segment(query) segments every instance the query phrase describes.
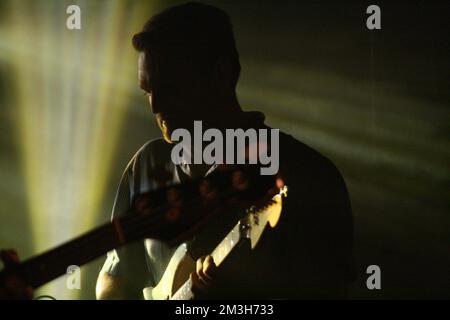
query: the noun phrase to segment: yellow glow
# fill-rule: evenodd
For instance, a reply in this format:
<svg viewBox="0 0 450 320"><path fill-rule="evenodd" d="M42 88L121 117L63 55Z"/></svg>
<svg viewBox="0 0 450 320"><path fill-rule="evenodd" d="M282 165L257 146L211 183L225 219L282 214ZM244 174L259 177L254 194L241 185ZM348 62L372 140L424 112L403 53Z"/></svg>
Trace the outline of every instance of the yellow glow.
<svg viewBox="0 0 450 320"><path fill-rule="evenodd" d="M149 1L136 2L116 0L100 1L11 1L5 6L8 11L0 29L0 59L10 63L14 71L13 95L16 112L16 125L27 188L28 205L36 253L58 244L93 227L103 198L124 116L132 93L137 83L136 76L137 55L131 46L131 36L140 29L151 13ZM52 295L59 299L76 298L76 291L67 290L64 277L41 289L42 293ZM66 7L72 3L81 6L82 30L68 30L66 26Z"/></svg>

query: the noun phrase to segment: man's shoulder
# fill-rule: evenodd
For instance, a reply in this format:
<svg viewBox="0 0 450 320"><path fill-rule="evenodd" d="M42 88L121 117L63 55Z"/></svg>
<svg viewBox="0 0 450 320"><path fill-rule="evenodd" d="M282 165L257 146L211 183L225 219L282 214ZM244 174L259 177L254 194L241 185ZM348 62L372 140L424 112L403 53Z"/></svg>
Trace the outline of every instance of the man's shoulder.
<svg viewBox="0 0 450 320"><path fill-rule="evenodd" d="M138 150L135 155L135 157L143 156L147 156L149 155L153 156L157 154L166 155L168 154L170 157L170 153L172 146L163 139L161 138L157 138L148 141L141 146Z"/></svg>
<svg viewBox="0 0 450 320"><path fill-rule="evenodd" d="M300 141L288 134L280 131L280 151L281 155L286 157L287 162L292 162L297 165L301 166L302 165L310 167L315 167L318 169L324 169L337 170L334 164L330 159L319 152L319 151Z"/></svg>
<svg viewBox="0 0 450 320"><path fill-rule="evenodd" d="M152 171L161 169L168 170L172 170L171 163L171 154L172 146L161 138L150 140L143 144L132 157L125 168L123 175L127 175L132 179L132 177L140 176L143 174L147 175Z"/></svg>
<svg viewBox="0 0 450 320"><path fill-rule="evenodd" d="M344 182L342 175L337 167L332 160L306 144L287 134L280 131L280 168L286 170L288 174L305 182L317 184L330 183L342 186Z"/></svg>
<svg viewBox="0 0 450 320"><path fill-rule="evenodd" d="M160 164L166 164L170 157L172 146L163 139L161 137L156 139L150 140L143 144L134 155L131 160L130 163L144 162L155 165Z"/></svg>

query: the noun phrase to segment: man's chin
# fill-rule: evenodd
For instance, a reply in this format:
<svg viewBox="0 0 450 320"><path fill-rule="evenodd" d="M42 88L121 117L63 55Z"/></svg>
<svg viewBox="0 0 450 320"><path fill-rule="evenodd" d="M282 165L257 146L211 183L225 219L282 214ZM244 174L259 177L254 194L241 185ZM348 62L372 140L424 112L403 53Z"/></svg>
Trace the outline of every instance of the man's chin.
<svg viewBox="0 0 450 320"><path fill-rule="evenodd" d="M167 142L171 144L174 142L171 139L171 131L170 131L166 121L161 119L161 117L157 116L156 120L157 120L158 127L159 127L162 134L163 139Z"/></svg>
<svg viewBox="0 0 450 320"><path fill-rule="evenodd" d="M193 128L194 121L190 122L184 121L170 121L163 119L159 116L158 118L157 116L157 122L160 129L162 133L163 139L169 143L174 143L171 138L172 132L176 130L177 129L185 129L191 132L192 132Z"/></svg>

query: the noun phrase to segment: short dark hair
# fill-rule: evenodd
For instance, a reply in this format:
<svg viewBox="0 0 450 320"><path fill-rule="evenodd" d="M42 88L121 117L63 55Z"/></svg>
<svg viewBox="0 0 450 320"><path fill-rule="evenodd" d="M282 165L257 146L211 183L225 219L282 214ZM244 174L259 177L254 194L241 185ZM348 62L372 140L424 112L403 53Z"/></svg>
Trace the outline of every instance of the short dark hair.
<svg viewBox="0 0 450 320"><path fill-rule="evenodd" d="M189 58L193 58L198 62L200 68L210 69L220 56L225 56L229 58L233 67L233 72L234 86L237 82L240 74L240 69L239 56L236 47L232 24L227 13L220 9L206 4L195 2L191 2L169 8L154 16L146 22L141 32L138 33L133 36L132 43L135 49L140 52L156 47L164 49L170 49L179 51L183 54L193 55Z"/></svg>

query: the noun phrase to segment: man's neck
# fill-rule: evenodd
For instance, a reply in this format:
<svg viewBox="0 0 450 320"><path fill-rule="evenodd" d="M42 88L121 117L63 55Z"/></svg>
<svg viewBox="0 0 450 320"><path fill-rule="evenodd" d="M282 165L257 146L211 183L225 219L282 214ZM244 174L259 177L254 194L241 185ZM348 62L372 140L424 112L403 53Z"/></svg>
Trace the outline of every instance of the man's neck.
<svg viewBox="0 0 450 320"><path fill-rule="evenodd" d="M202 121L202 123L204 130L211 128L216 128L220 130L243 128L243 129L262 125L264 121L264 116L262 113L254 112L245 112L241 107L235 95L224 102L217 103L212 107L203 109L204 111L202 115L197 118Z"/></svg>

